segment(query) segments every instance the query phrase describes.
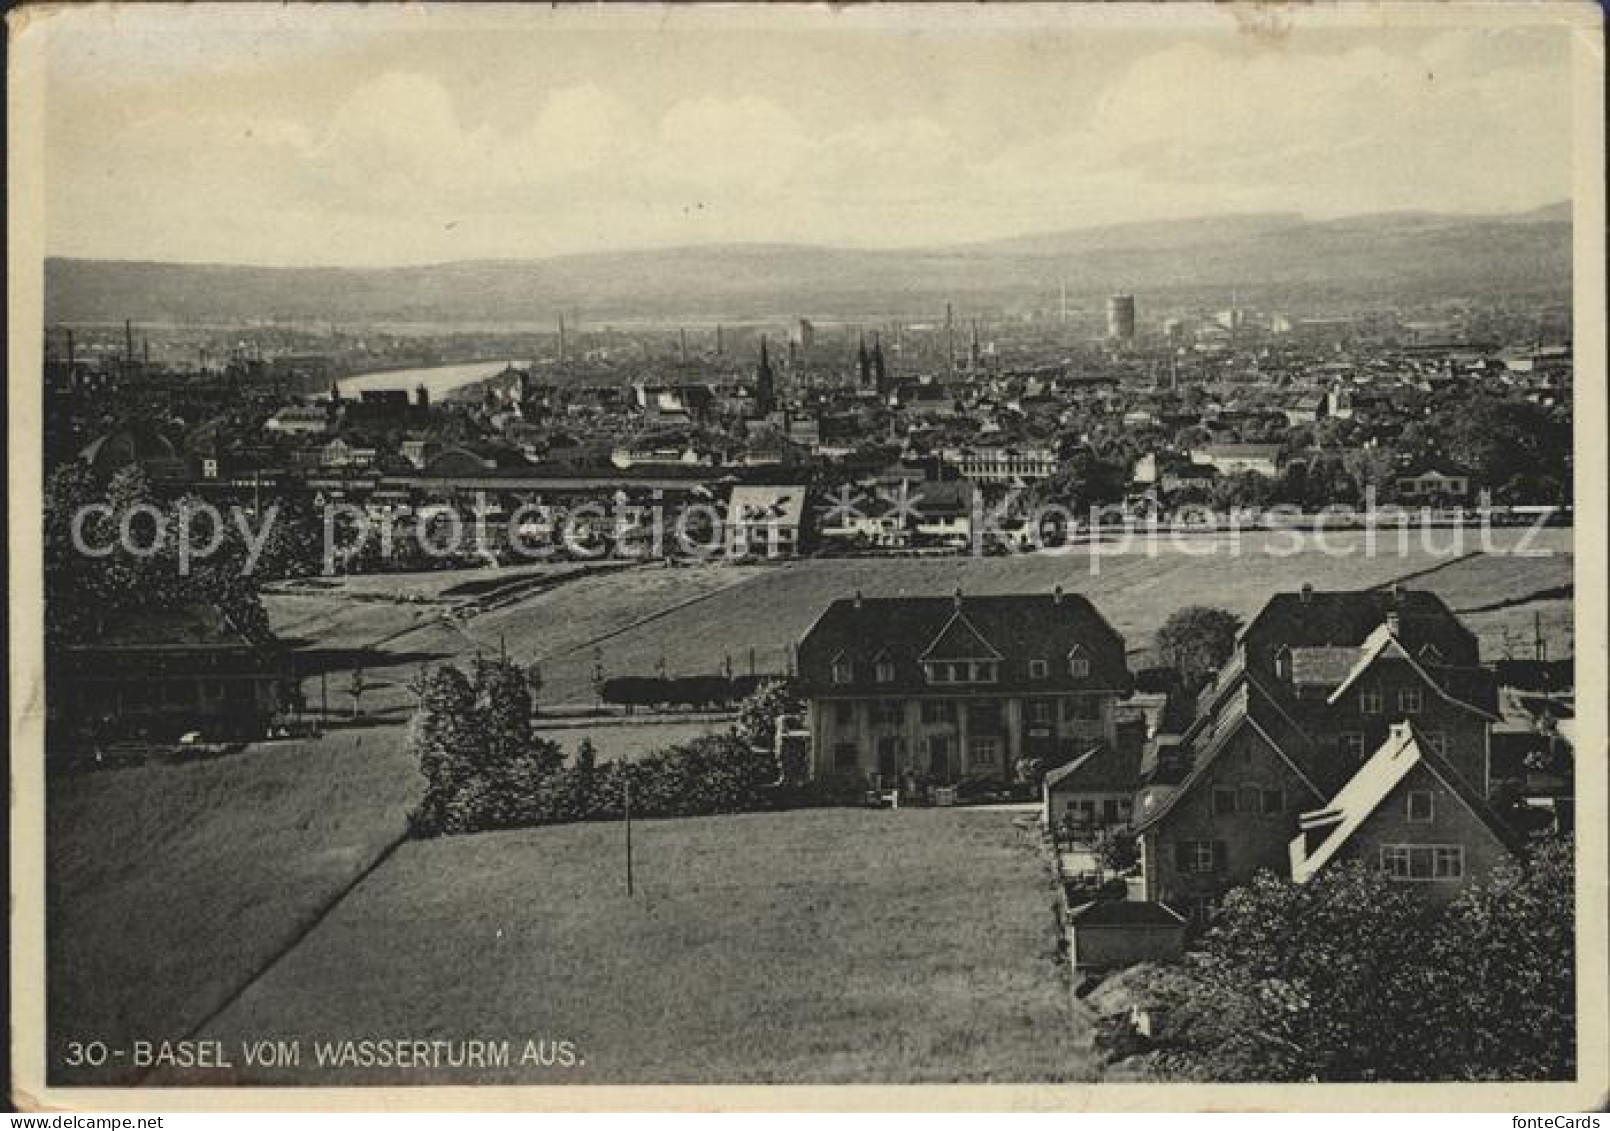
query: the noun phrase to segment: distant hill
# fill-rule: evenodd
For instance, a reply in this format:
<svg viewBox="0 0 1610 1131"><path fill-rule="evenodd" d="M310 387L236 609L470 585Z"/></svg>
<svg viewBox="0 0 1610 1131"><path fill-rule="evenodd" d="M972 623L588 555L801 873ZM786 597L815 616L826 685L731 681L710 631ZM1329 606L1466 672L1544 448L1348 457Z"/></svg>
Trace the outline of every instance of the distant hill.
<svg viewBox="0 0 1610 1131"><path fill-rule="evenodd" d="M277 316L362 321L547 321L561 310L580 310L588 320L685 317L760 318L792 315L932 317L949 300L964 310L1050 306L1065 281L1071 301L1088 307L1116 289L1159 303L1224 303L1233 288L1243 301L1285 307L1337 303L1370 304L1443 297L1566 296L1572 279L1570 206L1561 204L1520 214L1474 217L1402 212L1314 222L1290 214L1261 214L1080 229L940 248L864 250L789 245L739 244L370 269L257 267L51 258L45 264L46 314L50 322L234 320Z"/></svg>

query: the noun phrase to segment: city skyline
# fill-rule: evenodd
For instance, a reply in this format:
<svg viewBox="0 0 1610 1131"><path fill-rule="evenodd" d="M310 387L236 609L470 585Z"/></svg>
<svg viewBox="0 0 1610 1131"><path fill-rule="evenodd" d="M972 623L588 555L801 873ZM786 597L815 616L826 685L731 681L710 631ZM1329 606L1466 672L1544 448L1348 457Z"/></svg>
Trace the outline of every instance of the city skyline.
<svg viewBox="0 0 1610 1131"><path fill-rule="evenodd" d="M1134 16L1104 22L1091 12L1004 12L997 25L927 18L920 30L901 12L749 12L722 22L706 11L556 12L383 12L253 8L204 26L161 6L105 17L71 10L47 20L46 247L52 256L358 267L740 243L806 244L856 248L939 246L1145 221L1275 212L1325 219L1377 212L1514 213L1570 199L1570 26L1456 10L1446 19L1367 28L1357 18L1303 13L1294 24L1250 32L1228 13L1192 9L1178 27Z"/></svg>

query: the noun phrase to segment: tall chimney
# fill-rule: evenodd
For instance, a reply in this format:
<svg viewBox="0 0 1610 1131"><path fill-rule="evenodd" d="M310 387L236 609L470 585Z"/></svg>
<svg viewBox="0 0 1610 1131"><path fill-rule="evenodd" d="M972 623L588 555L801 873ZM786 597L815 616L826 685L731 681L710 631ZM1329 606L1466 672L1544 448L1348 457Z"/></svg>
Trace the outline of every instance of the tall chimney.
<svg viewBox="0 0 1610 1131"><path fill-rule="evenodd" d="M963 592L961 586L958 585L955 590L953 601L955 608L960 609L962 604Z"/></svg>
<svg viewBox="0 0 1610 1131"><path fill-rule="evenodd" d="M1063 587L1058 583L1053 590L1053 603L1059 606L1062 602L1063 596Z"/></svg>
<svg viewBox="0 0 1610 1131"><path fill-rule="evenodd" d="M1313 595L1314 591L1312 583L1305 582L1301 590L1301 599L1304 604L1308 604L1312 602Z"/></svg>
<svg viewBox="0 0 1610 1131"><path fill-rule="evenodd" d="M66 338L66 353L67 369L70 385L73 381L76 370L75 362L76 358L75 349L75 340L73 331L69 328L65 330Z"/></svg>
<svg viewBox="0 0 1610 1131"><path fill-rule="evenodd" d="M564 316L562 312L558 315L558 360L563 363L566 357L566 337Z"/></svg>
<svg viewBox="0 0 1610 1131"><path fill-rule="evenodd" d="M125 364L132 367L134 360L134 355L132 329L132 324L131 320L125 319Z"/></svg>
<svg viewBox="0 0 1610 1131"><path fill-rule="evenodd" d="M723 356L724 352L723 332L723 328L719 323L716 328L715 351L717 356Z"/></svg>

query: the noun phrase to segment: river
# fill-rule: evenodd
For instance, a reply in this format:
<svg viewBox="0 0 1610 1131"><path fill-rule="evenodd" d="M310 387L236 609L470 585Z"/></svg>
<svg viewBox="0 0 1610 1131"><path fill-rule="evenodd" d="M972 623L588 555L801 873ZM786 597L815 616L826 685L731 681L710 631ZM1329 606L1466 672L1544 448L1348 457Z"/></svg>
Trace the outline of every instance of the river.
<svg viewBox="0 0 1610 1131"><path fill-rule="evenodd" d="M356 397L365 390L404 390L412 394L420 385L425 387L432 401L438 400L452 390L495 375L511 364L523 366L526 362L515 359L372 372L344 378L336 382L342 397Z"/></svg>

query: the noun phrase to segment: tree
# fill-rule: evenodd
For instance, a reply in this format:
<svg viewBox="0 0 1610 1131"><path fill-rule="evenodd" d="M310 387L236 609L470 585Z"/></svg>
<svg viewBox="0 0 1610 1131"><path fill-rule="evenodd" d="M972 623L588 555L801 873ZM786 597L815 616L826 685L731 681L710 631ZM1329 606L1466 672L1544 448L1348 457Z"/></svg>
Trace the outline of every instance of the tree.
<svg viewBox="0 0 1610 1131"><path fill-rule="evenodd" d="M1030 503L1036 505L1057 504L1078 512L1118 503L1124 499L1129 483L1129 465L1104 459L1087 447L1079 447L1068 453L1054 474L1035 484L1030 493Z"/></svg>
<svg viewBox="0 0 1610 1131"><path fill-rule="evenodd" d="M1226 662L1233 653L1241 622L1238 616L1225 610L1201 605L1183 607L1170 615L1158 631L1155 640L1157 651L1165 663L1177 672L1187 693L1194 693Z"/></svg>
<svg viewBox="0 0 1610 1131"><path fill-rule="evenodd" d="M1334 864L1304 885L1263 873L1227 895L1212 927L1171 988L1172 1026L1163 1050L1165 1067L1181 1074L1223 1081L1520 1080L1568 1079L1575 1075L1574 890L1571 843L1567 840L1541 841L1523 858L1501 864L1444 908L1425 898L1416 885L1398 883L1360 862Z"/></svg>
<svg viewBox="0 0 1610 1131"><path fill-rule="evenodd" d="M1189 1075L1217 1080L1302 1081L1313 1079L1336 1082L1393 1078L1414 1061L1404 1052L1421 1047L1431 1034L1405 1003L1423 1000L1427 906L1416 894L1359 864L1335 865L1307 884L1295 884L1261 872L1246 886L1230 892L1178 990L1182 999L1173 1003L1177 1029L1170 1039L1172 1056Z"/></svg>
<svg viewBox="0 0 1610 1131"><path fill-rule="evenodd" d="M1428 1023L1434 1030L1459 1035L1456 1041L1430 1043L1440 1074L1475 1079L1570 1079L1576 1070L1575 896L1572 840L1552 838L1540 842L1525 859L1503 863L1483 881L1466 890L1448 909L1444 922L1428 949L1429 982Z"/></svg>

